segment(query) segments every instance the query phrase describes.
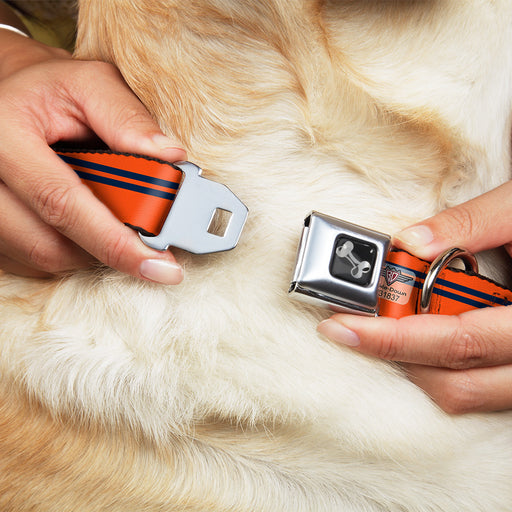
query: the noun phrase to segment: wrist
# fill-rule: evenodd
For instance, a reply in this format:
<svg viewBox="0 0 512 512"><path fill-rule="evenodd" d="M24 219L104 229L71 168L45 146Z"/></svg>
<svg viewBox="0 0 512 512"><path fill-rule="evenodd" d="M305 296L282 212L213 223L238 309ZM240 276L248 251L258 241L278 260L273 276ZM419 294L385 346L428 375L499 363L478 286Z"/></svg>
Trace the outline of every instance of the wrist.
<svg viewBox="0 0 512 512"><path fill-rule="evenodd" d="M15 33L22 36L29 37L29 34L14 26L6 24L0 23L0 30L7 30Z"/></svg>

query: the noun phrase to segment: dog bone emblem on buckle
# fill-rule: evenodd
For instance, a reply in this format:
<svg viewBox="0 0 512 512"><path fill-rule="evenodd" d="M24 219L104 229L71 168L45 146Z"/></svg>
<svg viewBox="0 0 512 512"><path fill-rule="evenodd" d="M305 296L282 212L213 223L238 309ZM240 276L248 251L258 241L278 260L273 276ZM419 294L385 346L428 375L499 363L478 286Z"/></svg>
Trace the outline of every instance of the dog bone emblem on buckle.
<svg viewBox="0 0 512 512"><path fill-rule="evenodd" d="M318 305L326 306L338 312L347 312L373 316L378 313L378 294L380 274L390 246L390 236L368 229L313 211L305 220L294 273L289 292L295 298Z"/></svg>
<svg viewBox="0 0 512 512"><path fill-rule="evenodd" d="M177 247L196 254L203 254L231 250L237 245L248 214L248 208L225 185L205 178L201 176L202 170L192 162L178 162L175 166L179 168L183 174L177 195L160 232L157 236L147 236L140 234L142 241L147 245L158 250L165 250L170 246ZM230 217L222 237L209 231L213 219L218 209L229 213Z"/></svg>

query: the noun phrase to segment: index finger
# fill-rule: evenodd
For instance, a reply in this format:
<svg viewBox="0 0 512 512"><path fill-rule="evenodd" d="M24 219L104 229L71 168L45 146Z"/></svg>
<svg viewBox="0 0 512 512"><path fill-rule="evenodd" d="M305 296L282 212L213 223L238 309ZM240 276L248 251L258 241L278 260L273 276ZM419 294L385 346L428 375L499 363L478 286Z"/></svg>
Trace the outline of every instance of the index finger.
<svg viewBox="0 0 512 512"><path fill-rule="evenodd" d="M405 317L398 319L382 317L372 318L358 317L353 315L337 314L318 325L318 331L337 343L347 345L362 353L389 360L456 369L460 369L512 363L511 306L492 307L470 311L457 316L429 315L418 315Z"/></svg>

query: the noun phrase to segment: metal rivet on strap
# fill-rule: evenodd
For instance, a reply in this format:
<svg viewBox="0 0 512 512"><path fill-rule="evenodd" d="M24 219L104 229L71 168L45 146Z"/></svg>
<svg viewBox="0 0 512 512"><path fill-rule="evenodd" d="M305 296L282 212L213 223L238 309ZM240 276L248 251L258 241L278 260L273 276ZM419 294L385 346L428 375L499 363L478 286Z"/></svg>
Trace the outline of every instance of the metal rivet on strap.
<svg viewBox="0 0 512 512"><path fill-rule="evenodd" d="M452 260L459 259L463 261L466 271L478 272L478 264L474 255L465 249L455 247L445 251L433 261L426 275L423 287L420 294L420 313L424 314L430 312L431 300L435 282L441 272Z"/></svg>

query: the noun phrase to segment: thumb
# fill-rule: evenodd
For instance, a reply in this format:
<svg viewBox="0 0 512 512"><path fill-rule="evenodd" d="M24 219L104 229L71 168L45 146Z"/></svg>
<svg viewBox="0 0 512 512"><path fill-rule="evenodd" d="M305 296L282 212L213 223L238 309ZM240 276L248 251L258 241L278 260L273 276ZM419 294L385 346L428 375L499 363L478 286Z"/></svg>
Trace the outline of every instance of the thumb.
<svg viewBox="0 0 512 512"><path fill-rule="evenodd" d="M393 244L427 260L433 260L438 254L453 246L463 247L473 253L511 243L512 237L512 181L504 184L499 187L460 205L447 209L432 217L405 229L393 236Z"/></svg>
<svg viewBox="0 0 512 512"><path fill-rule="evenodd" d="M180 142L165 135L145 107L138 98L129 88L116 68L108 63L91 63L100 68L93 83L88 82L81 86L81 103L89 126L112 150L123 152L138 153L173 162L186 159L187 155Z"/></svg>

